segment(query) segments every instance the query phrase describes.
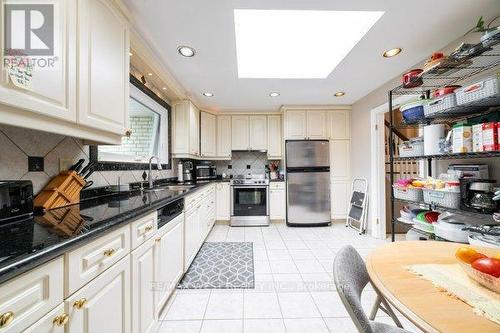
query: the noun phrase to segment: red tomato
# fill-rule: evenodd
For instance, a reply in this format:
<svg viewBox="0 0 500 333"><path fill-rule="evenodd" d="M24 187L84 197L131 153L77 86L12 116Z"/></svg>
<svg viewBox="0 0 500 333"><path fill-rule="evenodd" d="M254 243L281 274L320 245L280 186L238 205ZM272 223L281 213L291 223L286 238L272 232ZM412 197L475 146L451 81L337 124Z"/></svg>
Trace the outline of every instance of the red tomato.
<svg viewBox="0 0 500 333"><path fill-rule="evenodd" d="M497 278L500 277L500 261L499 259L491 258L481 258L472 262L471 266L475 269L483 273L485 273L493 276Z"/></svg>

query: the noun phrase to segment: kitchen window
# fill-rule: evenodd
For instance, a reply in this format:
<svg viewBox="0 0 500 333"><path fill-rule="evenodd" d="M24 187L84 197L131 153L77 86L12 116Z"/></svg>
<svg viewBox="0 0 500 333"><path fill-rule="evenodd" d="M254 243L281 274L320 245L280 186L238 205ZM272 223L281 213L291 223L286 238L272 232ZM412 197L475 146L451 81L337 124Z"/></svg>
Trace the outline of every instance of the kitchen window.
<svg viewBox="0 0 500 333"><path fill-rule="evenodd" d="M91 160L97 163L97 170L122 170L147 169L150 156L158 156L164 168L170 169L170 147L169 143L170 135L170 106L135 78L131 76L129 107L129 135L122 137L122 141L120 145L100 145L91 149Z"/></svg>

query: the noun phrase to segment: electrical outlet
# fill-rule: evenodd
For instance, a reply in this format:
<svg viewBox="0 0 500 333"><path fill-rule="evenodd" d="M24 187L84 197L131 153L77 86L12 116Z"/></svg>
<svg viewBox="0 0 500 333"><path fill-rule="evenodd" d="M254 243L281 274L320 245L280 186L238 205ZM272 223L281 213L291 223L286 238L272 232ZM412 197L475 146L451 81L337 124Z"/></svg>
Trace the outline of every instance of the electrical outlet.
<svg viewBox="0 0 500 333"><path fill-rule="evenodd" d="M251 169L251 165L246 165L247 170L248 169Z"/></svg>
<svg viewBox="0 0 500 333"><path fill-rule="evenodd" d="M231 170L232 169L232 165L230 163L228 166L228 170Z"/></svg>
<svg viewBox="0 0 500 333"><path fill-rule="evenodd" d="M28 156L28 171L33 172L39 172L44 171L44 157L42 157Z"/></svg>
<svg viewBox="0 0 500 333"><path fill-rule="evenodd" d="M73 164L73 159L67 158L60 158L59 161L59 171L68 170L74 163Z"/></svg>

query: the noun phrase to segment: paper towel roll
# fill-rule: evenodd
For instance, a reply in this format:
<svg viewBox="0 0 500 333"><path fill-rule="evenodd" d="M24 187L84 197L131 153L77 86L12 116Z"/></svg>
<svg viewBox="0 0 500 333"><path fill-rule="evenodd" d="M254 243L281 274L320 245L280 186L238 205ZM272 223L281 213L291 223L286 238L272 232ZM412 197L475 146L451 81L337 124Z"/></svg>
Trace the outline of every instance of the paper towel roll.
<svg viewBox="0 0 500 333"><path fill-rule="evenodd" d="M440 154L439 143L440 139L444 139L445 135L445 128L444 124L434 124L430 125L424 126L424 155L435 155Z"/></svg>

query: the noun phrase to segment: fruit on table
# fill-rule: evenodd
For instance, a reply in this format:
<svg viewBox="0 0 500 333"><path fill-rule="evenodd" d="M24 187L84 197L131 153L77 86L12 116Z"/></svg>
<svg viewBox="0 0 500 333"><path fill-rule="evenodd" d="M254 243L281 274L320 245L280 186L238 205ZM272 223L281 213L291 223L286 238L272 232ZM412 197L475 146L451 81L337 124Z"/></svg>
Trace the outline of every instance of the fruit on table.
<svg viewBox="0 0 500 333"><path fill-rule="evenodd" d="M487 258L481 258L476 260L472 262L471 266L475 269L483 273L488 274L497 278L499 278L500 276L500 259L485 257Z"/></svg>
<svg viewBox="0 0 500 333"><path fill-rule="evenodd" d="M456 250L455 256L460 260L466 263L471 264L475 261L479 259L487 258L487 256L474 250L473 248L465 246L462 246Z"/></svg>

